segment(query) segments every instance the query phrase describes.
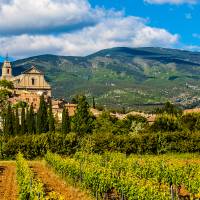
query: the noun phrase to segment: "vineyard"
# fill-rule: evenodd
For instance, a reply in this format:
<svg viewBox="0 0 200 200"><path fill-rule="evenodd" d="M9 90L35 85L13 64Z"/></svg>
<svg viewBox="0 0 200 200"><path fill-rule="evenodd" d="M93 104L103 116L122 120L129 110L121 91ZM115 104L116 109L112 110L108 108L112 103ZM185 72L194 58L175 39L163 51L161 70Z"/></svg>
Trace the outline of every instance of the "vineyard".
<svg viewBox="0 0 200 200"><path fill-rule="evenodd" d="M127 158L124 154L116 153L101 155L92 155L77 153L74 158L61 158L60 156L50 153L48 153L45 158L49 165L50 165L63 177L70 177L76 183L78 182L83 188L88 188L97 199L105 199L109 196L114 196L114 199L129 199L127 200L141 199L145 200L154 199L160 200L167 199L200 199L200 159L190 156L186 158L170 156L131 156Z"/></svg>
<svg viewBox="0 0 200 200"><path fill-rule="evenodd" d="M93 200L107 200L111 199L116 200L175 200L181 199L186 200L200 200L200 159L198 154L164 155L155 156L147 155L132 155L127 157L125 154L117 153L105 153L101 155L95 154L89 154L78 152L72 157L62 157L59 155L48 152L43 161L26 161L22 154L18 154L16 161L10 164L12 171L9 179L9 173L5 173L6 165L8 169L8 162L0 162L0 189L1 199L26 200L24 199L37 200L46 200L50 199L55 200ZM12 184L12 187L7 189L2 185L6 185L6 179L11 181L7 184Z"/></svg>

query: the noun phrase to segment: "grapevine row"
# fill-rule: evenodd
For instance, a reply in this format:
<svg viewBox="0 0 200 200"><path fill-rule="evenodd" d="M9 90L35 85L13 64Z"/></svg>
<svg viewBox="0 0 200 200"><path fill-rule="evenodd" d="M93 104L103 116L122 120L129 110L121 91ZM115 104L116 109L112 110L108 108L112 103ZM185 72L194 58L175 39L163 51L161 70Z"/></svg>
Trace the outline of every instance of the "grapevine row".
<svg viewBox="0 0 200 200"><path fill-rule="evenodd" d="M130 174L137 176L138 178L142 178L158 182L160 184L167 184L169 188L172 185L177 188L183 186L188 190L190 194L195 195L200 195L200 167L199 163L193 162L192 161L188 162L181 161L177 159L174 159L174 163L169 162L167 158L157 157L149 157L151 156L140 158L142 157L137 157L133 156L128 158L123 154L119 153L108 153L102 156L94 154L90 154L90 155L78 152L75 156L76 160L90 164L92 163L98 167L103 166L119 173Z"/></svg>
<svg viewBox="0 0 200 200"><path fill-rule="evenodd" d="M80 162L72 158L68 158L68 157L64 159L57 155L48 152L45 158L48 164L52 166L58 173L64 177L69 177L75 181L73 182L78 182L84 187L88 189L96 196L99 194L99 197L103 197L106 193L108 191L115 187L119 195L120 193L124 199L133 200L140 200L138 199L147 200L155 199L159 200L170 199L170 193L167 188L161 187L154 181L150 181L136 177L136 176L130 173L123 174L108 168L96 165L92 163L88 164L84 163L80 163Z"/></svg>
<svg viewBox="0 0 200 200"><path fill-rule="evenodd" d="M26 199L33 200L40 200L44 199L44 195L43 184L39 181L34 179L33 174L31 170L28 165L27 161L24 159L22 154L20 152L17 156L17 161L16 159L17 167L17 179L19 187L19 194L20 192L19 199L22 200L28 200Z"/></svg>

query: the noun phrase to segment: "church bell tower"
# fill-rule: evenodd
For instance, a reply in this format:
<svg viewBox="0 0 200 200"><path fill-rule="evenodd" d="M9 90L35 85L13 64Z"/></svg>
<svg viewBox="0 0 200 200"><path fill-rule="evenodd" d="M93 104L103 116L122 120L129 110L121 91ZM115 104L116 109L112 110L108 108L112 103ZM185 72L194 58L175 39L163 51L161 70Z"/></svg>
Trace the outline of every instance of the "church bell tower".
<svg viewBox="0 0 200 200"><path fill-rule="evenodd" d="M7 56L3 64L2 69L2 74L1 79L4 80L8 80L9 81L12 77L12 67L10 61L8 60L8 56Z"/></svg>

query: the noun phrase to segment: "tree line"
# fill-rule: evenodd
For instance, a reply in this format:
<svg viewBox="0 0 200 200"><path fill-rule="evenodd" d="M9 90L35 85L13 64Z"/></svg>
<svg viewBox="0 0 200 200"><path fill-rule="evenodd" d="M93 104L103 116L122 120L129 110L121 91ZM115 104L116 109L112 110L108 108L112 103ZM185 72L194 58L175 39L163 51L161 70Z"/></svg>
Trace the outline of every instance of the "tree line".
<svg viewBox="0 0 200 200"><path fill-rule="evenodd" d="M5 135L32 134L39 134L48 132L53 133L57 130L63 134L67 134L72 130L80 135L84 133L92 132L92 126L91 126L93 119L92 115L89 111L89 105L87 101L85 96L79 96L77 100L78 106L77 104L77 109L74 116L70 118L68 110L64 107L62 113L62 121L60 122L56 120L52 110L52 100L46 101L43 94L40 98L40 102L39 109L35 113L32 103L29 107L25 102L21 102L13 106L8 102L7 106L4 109L1 115L2 118L3 132Z"/></svg>

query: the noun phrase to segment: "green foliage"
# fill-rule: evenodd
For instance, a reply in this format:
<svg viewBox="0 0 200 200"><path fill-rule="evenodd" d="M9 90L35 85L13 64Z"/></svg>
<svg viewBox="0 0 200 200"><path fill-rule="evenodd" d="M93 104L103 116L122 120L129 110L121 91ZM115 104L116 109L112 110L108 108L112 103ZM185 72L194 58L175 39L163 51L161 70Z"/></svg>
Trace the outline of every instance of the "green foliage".
<svg viewBox="0 0 200 200"><path fill-rule="evenodd" d="M49 130L50 133L54 133L55 131L55 121L54 116L52 110L52 102L50 99L50 103L48 109L48 116Z"/></svg>
<svg viewBox="0 0 200 200"><path fill-rule="evenodd" d="M71 130L71 124L69 115L68 110L67 111L65 107L64 106L62 113L62 125L61 130L62 134L66 134L70 132Z"/></svg>
<svg viewBox="0 0 200 200"><path fill-rule="evenodd" d="M45 101L44 96L43 94L40 98L40 104L39 109L37 113L37 133L44 133L48 132L49 128L48 117L47 107L47 103Z"/></svg>
<svg viewBox="0 0 200 200"><path fill-rule="evenodd" d="M13 109L14 116L15 114L15 119L13 127L14 127L14 134L16 135L20 133L20 129L19 116L18 109L17 107L14 111Z"/></svg>
<svg viewBox="0 0 200 200"><path fill-rule="evenodd" d="M27 120L26 118L27 122L27 130L29 134L33 134L36 133L36 126L35 119L35 115L32 103L30 107L30 108L27 113Z"/></svg>
<svg viewBox="0 0 200 200"><path fill-rule="evenodd" d="M24 107L25 108L29 105L27 103L23 101L20 101L18 102L14 105L12 105L16 108L23 108Z"/></svg>
<svg viewBox="0 0 200 200"><path fill-rule="evenodd" d="M115 151L124 153L128 155L133 153L136 154L155 154L175 152L184 153L189 152L191 153L200 152L200 132L176 132L150 133L143 133L131 135L132 134L124 135L126 134L118 135L107 132L103 134L101 132L92 134L93 135L88 134L81 138L75 133L71 133L64 135L60 133L56 133L50 134L50 133L27 135L20 135L7 137L5 136L0 138L1 142L0 151L3 158L15 158L15 156L19 151L23 153L26 158L31 159L44 156L48 150L57 153L65 155L69 155L73 154L77 151L82 150L89 152L102 153L106 151L116 152Z"/></svg>
<svg viewBox="0 0 200 200"><path fill-rule="evenodd" d="M99 132L103 134L106 132L111 132L111 134L114 130L116 126L116 124L118 120L116 117L112 116L111 116L109 112L105 111L106 112L102 112L102 114L98 117L96 118L94 131L92 132Z"/></svg>
<svg viewBox="0 0 200 200"><path fill-rule="evenodd" d="M192 131L199 130L200 130L200 114L198 113L190 113L183 115L181 118L181 124L183 128L184 129Z"/></svg>
<svg viewBox="0 0 200 200"><path fill-rule="evenodd" d="M58 133L45 133L41 134L37 134L29 135L31 134L25 135L21 135L6 137L5 136L0 138L2 146L0 150L3 158L11 159L15 159L15 157L19 151L23 153L24 157L28 159L33 159L39 157L43 157L46 153L48 150L54 152L61 154L69 155L75 153L79 146L79 140L76 134L74 133L70 133L66 135L65 135Z"/></svg>
<svg viewBox="0 0 200 200"><path fill-rule="evenodd" d="M169 188L174 189L174 193L176 188L182 186L189 192L192 197L197 196L193 199L198 199L197 197L200 191L199 189L200 183L200 178L198 175L200 172L200 167L198 164L198 155L191 155L187 154L185 158L175 154L169 155L155 156L148 155L144 156L136 155L132 155L128 157L126 155L119 153L113 153L107 152L101 155L97 154L91 154L79 152L75 154L73 159L81 164L80 165L84 166L83 171L89 166L93 166L97 168L105 168L105 170L101 172L101 176L107 176L106 172L108 172L107 170L112 170L112 178L118 175L121 179L121 174L122 174L133 179L136 177L147 181L145 185L154 183L155 185L159 185L160 191L165 191L165 195L169 194ZM123 192L126 199L131 199L135 196L128 197L128 186ZM101 182L102 178L97 186L100 187L105 184ZM112 185L112 187L117 187L120 181L116 180L116 185ZM178 195L174 194L174 199L179 199ZM167 196L162 199L169 199ZM105 185L105 187L109 187L111 185ZM110 177L106 182L109 181ZM124 187L124 185L121 186Z"/></svg>
<svg viewBox="0 0 200 200"><path fill-rule="evenodd" d="M158 108L156 111L157 114L161 114L166 113L166 114L175 115L177 116L182 115L182 110L178 108L178 107L174 105L169 102L165 103L165 104L163 108Z"/></svg>
<svg viewBox="0 0 200 200"><path fill-rule="evenodd" d="M95 110L96 106L95 99L93 96L92 101L92 106Z"/></svg>
<svg viewBox="0 0 200 200"><path fill-rule="evenodd" d="M11 105L9 102L6 112L4 122L4 133L7 135L13 135L14 132L13 127L14 118L13 113L11 106Z"/></svg>
<svg viewBox="0 0 200 200"><path fill-rule="evenodd" d="M1 88L10 89L14 89L14 87L13 82L6 80L0 80L0 86Z"/></svg>
<svg viewBox="0 0 200 200"><path fill-rule="evenodd" d="M10 97L12 93L8 90L6 89L0 89L0 99L1 101L5 100L9 97Z"/></svg>
<svg viewBox="0 0 200 200"><path fill-rule="evenodd" d="M25 113L25 109L26 108L22 107L21 112L21 134L25 134L27 130L26 117Z"/></svg>
<svg viewBox="0 0 200 200"><path fill-rule="evenodd" d="M152 130L157 131L163 132L172 131L170 132L176 131L180 131L182 129L181 124L179 118L178 119L175 115L167 114L162 114L157 116L155 121L153 125L151 126Z"/></svg>
<svg viewBox="0 0 200 200"><path fill-rule="evenodd" d="M71 103L74 104L78 104L79 95L75 95L71 100Z"/></svg>
<svg viewBox="0 0 200 200"><path fill-rule="evenodd" d="M92 132L93 120L93 119L89 111L89 105L87 101L85 96L79 96L78 101L77 109L73 118L73 126L74 124L73 130L80 135L82 135L86 133L90 133Z"/></svg>
<svg viewBox="0 0 200 200"><path fill-rule="evenodd" d="M173 102L177 100L184 106L200 105L198 99L200 95L198 92L198 87L200 84L199 53L195 53L171 49L149 48L113 48L100 51L87 57L68 57L49 55L36 56L35 59L29 58L13 62L13 66L17 75L32 65L36 65L40 70L44 71L45 75L52 86L53 92L56 98L65 98L70 101L72 97L79 93L86 93L92 95L89 97L95 96L96 105L104 105L108 108L126 108L131 111L134 108L138 110L153 110L159 101L163 103L167 101ZM57 66L55 70L55 65Z"/></svg>
<svg viewBox="0 0 200 200"><path fill-rule="evenodd" d="M68 158L63 159L59 156L48 152L45 158L48 163L57 171L57 173L65 177L70 177L76 184L77 182L83 187L89 189L96 198L104 196L105 194L113 188L115 188L118 194L124 193L123 194L126 200L138 199L149 200L150 198L159 200L168 199L170 195L169 191L160 188L158 183L153 180L149 181L136 175L136 173L126 172L127 166L123 166L123 161L126 161L125 158L120 160L116 160L112 163L108 162L101 162L104 160L99 158L99 162L94 156L94 160L97 160L97 163L93 162L88 162L84 156L80 160L67 157ZM118 155L115 156L118 158Z"/></svg>
<svg viewBox="0 0 200 200"><path fill-rule="evenodd" d="M129 115L124 119L118 119L114 116L113 116L108 112L102 112L102 114L98 117L96 119L95 123L95 127L93 131L94 133L101 132L103 135L105 132L109 132L118 135L124 134L127 135L131 132L141 132L148 128L148 124L146 118L143 117L138 115L132 116L134 115Z"/></svg>
<svg viewBox="0 0 200 200"><path fill-rule="evenodd" d="M22 154L20 153L18 153L17 158L17 162L16 160L17 166L17 179L19 187L19 199L22 200L28 200L26 199L33 200L40 200L44 199L44 191L43 184L39 181L34 179L34 175L30 168L29 169L28 163L24 158Z"/></svg>

